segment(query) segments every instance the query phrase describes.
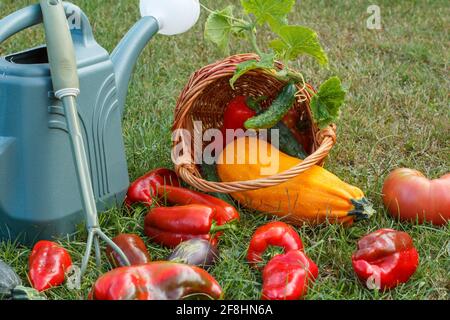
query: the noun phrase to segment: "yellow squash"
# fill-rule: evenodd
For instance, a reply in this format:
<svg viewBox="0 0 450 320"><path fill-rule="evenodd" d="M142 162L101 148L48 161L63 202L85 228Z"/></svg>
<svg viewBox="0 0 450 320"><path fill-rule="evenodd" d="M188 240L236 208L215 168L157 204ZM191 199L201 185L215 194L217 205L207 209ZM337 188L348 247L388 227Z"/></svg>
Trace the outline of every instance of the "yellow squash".
<svg viewBox="0 0 450 320"><path fill-rule="evenodd" d="M282 217L294 224L301 224L305 222L313 223L320 223L324 221L337 222L349 224L356 220L369 217L374 211L361 190L344 182L321 166L315 166L294 178L277 186L251 191L231 193L231 196L243 205L256 210ZM219 157L217 168L219 177L223 182L250 180L267 177L291 168L303 160L286 155L267 142L254 137L241 137L233 142L229 143Z"/></svg>

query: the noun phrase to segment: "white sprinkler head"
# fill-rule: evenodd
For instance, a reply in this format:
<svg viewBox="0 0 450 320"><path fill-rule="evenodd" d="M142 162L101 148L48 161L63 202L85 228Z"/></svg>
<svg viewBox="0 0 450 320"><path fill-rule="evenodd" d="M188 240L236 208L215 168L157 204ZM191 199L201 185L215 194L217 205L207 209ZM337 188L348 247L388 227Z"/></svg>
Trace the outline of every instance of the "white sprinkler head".
<svg viewBox="0 0 450 320"><path fill-rule="evenodd" d="M157 19L159 24L159 33L166 35L173 35L182 33L188 31L193 26L194 26L198 19L200 14L200 4L199 0L140 0L140 8L141 16L151 16Z"/></svg>

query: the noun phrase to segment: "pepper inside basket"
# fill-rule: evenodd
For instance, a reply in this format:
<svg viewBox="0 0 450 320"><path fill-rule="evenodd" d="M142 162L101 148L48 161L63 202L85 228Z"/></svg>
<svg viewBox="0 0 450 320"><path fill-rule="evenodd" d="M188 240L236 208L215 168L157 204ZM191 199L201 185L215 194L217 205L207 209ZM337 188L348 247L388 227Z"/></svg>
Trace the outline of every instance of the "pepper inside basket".
<svg viewBox="0 0 450 320"><path fill-rule="evenodd" d="M205 130L215 128L221 130L223 123L223 115L226 107L233 98L241 95L254 98L267 97L261 104L261 108L267 108L286 84L267 71L259 70L253 70L240 77L232 88L229 82L235 71L237 65L242 62L253 59L259 60L259 56L252 54L241 54L232 56L202 68L193 74L178 99L175 111L173 128L174 136L174 145L184 145L183 150L195 150L193 141L195 134L202 136ZM196 164L194 152L186 152L179 154L173 150L172 157L177 173L185 182L198 189L205 192L212 192L227 193L258 189L278 185L291 179L315 165L321 165L336 141L335 124L320 131L313 121L310 106L311 96L307 89L298 84L299 94L303 99L296 99L293 107L298 111L301 131L301 145L308 155L302 162L288 170L269 177L246 181L222 182L208 181L202 178L199 169ZM195 121L201 121L201 132L194 132L198 127L193 125ZM308 89L313 90L308 84Z"/></svg>

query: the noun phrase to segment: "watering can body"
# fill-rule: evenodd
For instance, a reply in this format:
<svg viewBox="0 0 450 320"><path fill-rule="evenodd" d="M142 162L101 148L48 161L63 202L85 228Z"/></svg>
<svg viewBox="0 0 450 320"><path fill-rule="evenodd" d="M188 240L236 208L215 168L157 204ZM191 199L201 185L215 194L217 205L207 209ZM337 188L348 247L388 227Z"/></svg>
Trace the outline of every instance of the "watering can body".
<svg viewBox="0 0 450 320"><path fill-rule="evenodd" d="M27 244L31 244L41 239L49 239L74 233L84 217L74 162L63 109L61 102L54 97L46 50L44 45L0 58L0 240L7 239ZM78 111L98 210L102 211L122 203L129 181L121 124L126 92L133 67L141 51L158 29L157 21L150 17L144 18L134 26L111 55L95 42L88 20L78 7L65 2L66 15L74 18L71 32L75 48L81 93L78 98ZM0 42L21 30L41 22L42 16L39 5L28 7L0 20Z"/></svg>

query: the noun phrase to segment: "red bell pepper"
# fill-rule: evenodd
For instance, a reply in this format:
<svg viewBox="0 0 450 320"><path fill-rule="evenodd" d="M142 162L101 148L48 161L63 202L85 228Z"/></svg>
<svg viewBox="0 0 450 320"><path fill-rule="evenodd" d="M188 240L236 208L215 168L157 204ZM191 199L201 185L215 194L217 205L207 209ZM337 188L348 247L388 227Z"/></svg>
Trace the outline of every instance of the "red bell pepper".
<svg viewBox="0 0 450 320"><path fill-rule="evenodd" d="M29 260L29 275L30 281L33 287L40 292L55 286L59 286L64 282L67 269L71 267L72 263L71 257L67 251L56 243L49 241L43 240L36 243L32 250Z"/></svg>
<svg viewBox="0 0 450 320"><path fill-rule="evenodd" d="M203 269L193 266L171 262L159 261L137 266L121 267L108 272L100 277L95 283L89 295L89 299L94 300L178 300L190 295L199 295L208 296L214 299L218 299L222 297L222 289L216 280L207 272Z"/></svg>
<svg viewBox="0 0 450 320"><path fill-rule="evenodd" d="M238 96L231 100L224 111L222 132L226 143L231 141L226 140L226 130L229 129L236 130L240 129L244 129L244 125L245 121L252 117L256 115L256 111L252 110L247 103L247 98L244 96Z"/></svg>
<svg viewBox="0 0 450 320"><path fill-rule="evenodd" d="M303 243L297 232L289 225L283 222L275 221L276 222L271 222L258 228L252 236L247 254L247 260L253 267L257 267L258 263L262 262L264 253L269 246L276 246L284 249L285 253L294 250L303 250Z"/></svg>
<svg viewBox="0 0 450 320"><path fill-rule="evenodd" d="M210 206L216 210L214 219L219 226L234 220L239 220L240 217L238 211L233 206L222 200L212 196L184 188L175 187L166 185L158 187L158 194L161 198L165 198L170 203L176 205L203 204L202 205Z"/></svg>
<svg viewBox="0 0 450 320"><path fill-rule="evenodd" d="M419 262L419 257L417 251L414 246L412 238L405 232L398 231L391 229L381 229L363 237L359 240L357 245L358 249L352 256L352 262L354 270L361 281L364 281L368 288L373 289L380 289L384 290L393 288L399 284L407 282L416 270Z"/></svg>
<svg viewBox="0 0 450 320"><path fill-rule="evenodd" d="M125 205L130 206L135 203L142 203L150 206L153 202L154 197L156 197L157 193L156 187L166 185L180 186L180 183L178 177L174 171L169 169L164 168L160 168L151 171L136 180L129 186L125 200Z"/></svg>
<svg viewBox="0 0 450 320"><path fill-rule="evenodd" d="M297 300L302 298L307 293L308 287L311 282L314 282L318 275L318 270L317 265L300 250L293 250L284 254L278 255L271 259L264 268L262 277L263 281L262 298L264 300Z"/></svg>
<svg viewBox="0 0 450 320"><path fill-rule="evenodd" d="M170 247L175 247L180 243L187 240L196 238L208 240L214 246L217 242L217 232L231 227L228 225L216 226L214 222L216 214L214 208L205 205L194 204L185 206L171 207L159 207L151 209L145 218L144 227L145 234L155 242Z"/></svg>
<svg viewBox="0 0 450 320"><path fill-rule="evenodd" d="M115 244L122 250L128 259L131 265L135 265L144 264L150 262L151 258L144 242L138 235L132 234L120 234L112 239ZM106 249L107 256L112 265L115 267L125 266L126 265L118 254L108 245Z"/></svg>

